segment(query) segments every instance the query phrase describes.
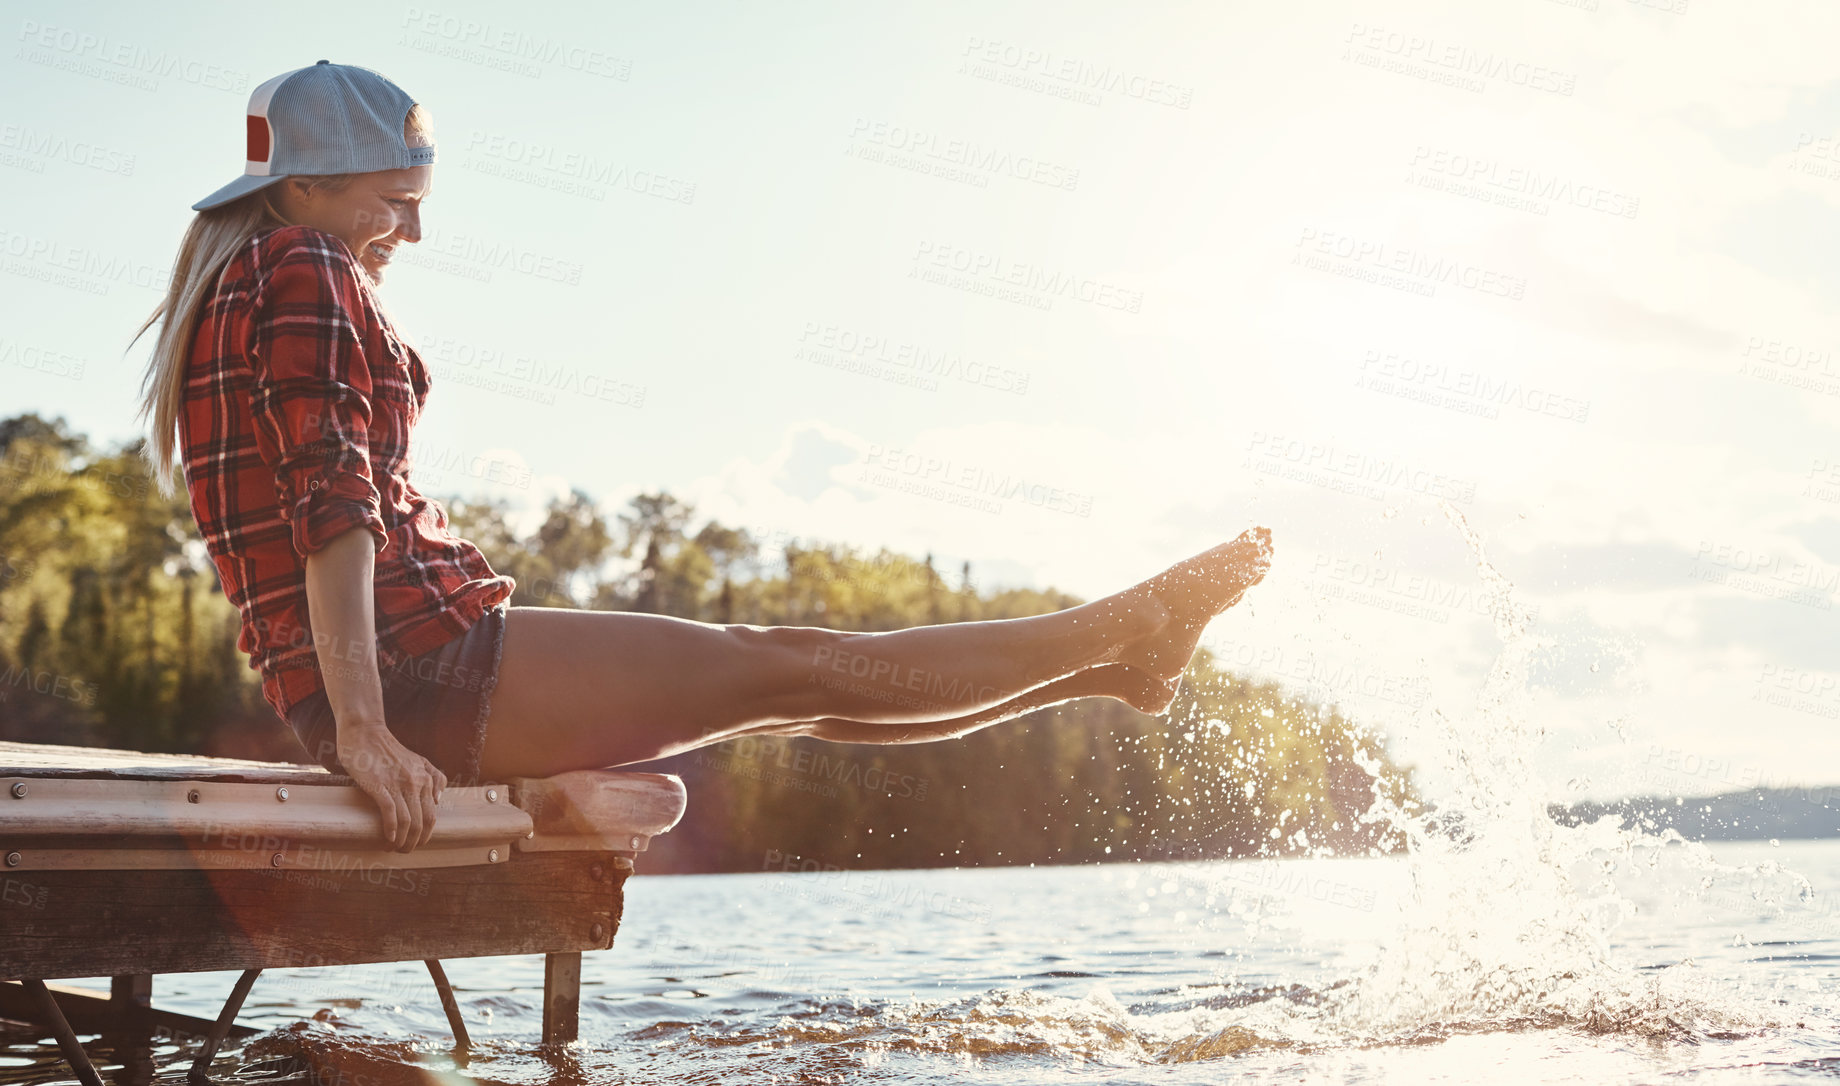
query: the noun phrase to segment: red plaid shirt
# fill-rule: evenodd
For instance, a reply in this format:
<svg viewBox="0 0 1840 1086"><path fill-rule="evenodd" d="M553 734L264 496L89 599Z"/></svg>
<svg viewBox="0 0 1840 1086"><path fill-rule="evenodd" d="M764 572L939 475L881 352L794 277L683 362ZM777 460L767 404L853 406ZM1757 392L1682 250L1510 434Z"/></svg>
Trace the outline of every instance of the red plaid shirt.
<svg viewBox="0 0 1840 1086"><path fill-rule="evenodd" d="M411 432L429 393L430 377L419 355L398 337L349 248L336 236L302 225L258 232L232 257L199 314L187 366L179 426L186 481L193 513L228 597L243 618L238 646L262 674L263 695L285 722L292 706L324 686L308 613L304 558L354 527L368 530L375 544L374 604L379 668L393 667L464 634L489 607L510 597L516 581L493 571L477 548L450 532L444 507L419 493L409 480Z"/></svg>

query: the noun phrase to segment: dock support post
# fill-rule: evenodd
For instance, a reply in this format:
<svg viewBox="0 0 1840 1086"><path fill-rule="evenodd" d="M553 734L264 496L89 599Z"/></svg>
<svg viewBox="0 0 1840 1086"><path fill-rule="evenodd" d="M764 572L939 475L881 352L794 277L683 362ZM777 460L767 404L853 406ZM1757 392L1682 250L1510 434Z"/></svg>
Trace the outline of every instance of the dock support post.
<svg viewBox="0 0 1840 1086"><path fill-rule="evenodd" d="M152 973L134 973L111 976L102 1041L112 1048L114 1056L122 1067L116 1079L125 1083L148 1082L154 1077L155 1015L152 1006Z"/></svg>
<svg viewBox="0 0 1840 1086"><path fill-rule="evenodd" d="M77 1037L42 979L21 979L22 984L36 1002L41 1020L52 1029L61 1050L84 1086L103 1086L102 1080L89 1060Z"/></svg>
<svg viewBox="0 0 1840 1086"><path fill-rule="evenodd" d="M235 984L229 997L193 1063L189 1077L192 1082L207 1081L209 1067L223 1041L234 1024L237 1015L255 981L263 970L259 968L252 968L244 971Z"/></svg>
<svg viewBox="0 0 1840 1086"><path fill-rule="evenodd" d="M425 960L425 964L435 984L444 1011L448 1019L458 1053L462 1058L470 1046L470 1040L463 1019L450 983L439 960L431 958Z"/></svg>
<svg viewBox="0 0 1840 1086"><path fill-rule="evenodd" d="M581 952L546 953L543 1005L542 1042L545 1046L565 1045L578 1039Z"/></svg>
<svg viewBox="0 0 1840 1086"><path fill-rule="evenodd" d="M115 976L111 978L110 1007L116 1028L134 1028L144 1023L151 1010L152 974L141 973Z"/></svg>

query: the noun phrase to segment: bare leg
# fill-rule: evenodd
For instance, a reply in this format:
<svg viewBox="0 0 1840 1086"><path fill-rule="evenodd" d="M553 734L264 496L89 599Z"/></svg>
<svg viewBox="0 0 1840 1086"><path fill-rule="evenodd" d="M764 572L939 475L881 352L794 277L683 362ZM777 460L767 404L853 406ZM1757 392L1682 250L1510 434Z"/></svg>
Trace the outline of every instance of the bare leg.
<svg viewBox="0 0 1840 1086"><path fill-rule="evenodd" d="M1270 550L1263 530L1205 552L1113 597L1048 615L867 634L791 627L718 626L655 615L518 607L510 610L481 768L487 776L546 773L651 760L770 726L829 720L866 725L958 722L1014 701L1037 687L1102 663L1128 663L1164 682L1173 681L1186 665L1202 627L1262 577Z"/></svg>
<svg viewBox="0 0 1840 1086"><path fill-rule="evenodd" d="M1037 687L1001 705L949 720L908 724L872 723L838 718L760 725L735 732L730 738L760 735L816 738L834 742L885 745L915 744L961 737L981 729L1044 708L1086 698L1106 697L1122 702L1146 714L1155 715L1166 711L1176 695L1176 684L1164 682L1136 668L1117 664L1101 664Z"/></svg>

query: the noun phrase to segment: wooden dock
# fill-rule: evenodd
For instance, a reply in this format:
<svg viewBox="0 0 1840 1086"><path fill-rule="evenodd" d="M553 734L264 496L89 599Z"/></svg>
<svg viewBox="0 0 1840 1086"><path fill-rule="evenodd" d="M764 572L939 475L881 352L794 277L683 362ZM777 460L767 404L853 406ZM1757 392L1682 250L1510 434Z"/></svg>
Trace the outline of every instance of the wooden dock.
<svg viewBox="0 0 1840 1086"><path fill-rule="evenodd" d="M375 803L346 778L312 766L0 742L0 1015L33 1021L53 1031L81 1081L101 1086L74 1030L165 1028L200 1038L194 1076L202 1078L255 979L265 969L423 960L464 1055L466 1030L439 959L538 952L546 956L542 1044L561 1045L576 1038L581 951L611 948L622 916L624 883L651 837L674 827L685 809L685 788L676 776L598 770L445 789L430 843L408 854L386 849ZM153 973L243 970L215 1023L150 1007ZM45 984L47 979L101 976L114 978L107 994Z"/></svg>

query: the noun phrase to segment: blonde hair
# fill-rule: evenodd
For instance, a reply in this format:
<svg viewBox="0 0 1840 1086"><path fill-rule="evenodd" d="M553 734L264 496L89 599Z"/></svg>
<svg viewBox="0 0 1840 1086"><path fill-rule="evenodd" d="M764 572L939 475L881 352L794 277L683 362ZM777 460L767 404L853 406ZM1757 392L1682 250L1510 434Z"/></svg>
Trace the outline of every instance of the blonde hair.
<svg viewBox="0 0 1840 1086"><path fill-rule="evenodd" d="M129 343L130 347L157 323L161 325L143 378L141 407L136 420L150 419L149 439L142 447L142 457L154 475L161 494L170 497L174 492L172 476L177 450L178 418L192 339L203 304L215 292L221 272L240 248L263 229L291 224L272 203L273 185L223 205L198 212L182 237L166 293ZM412 146L432 141L432 121L421 104L414 104L405 118L405 141ZM310 187L323 187L333 191L344 188L357 174L304 176Z"/></svg>

